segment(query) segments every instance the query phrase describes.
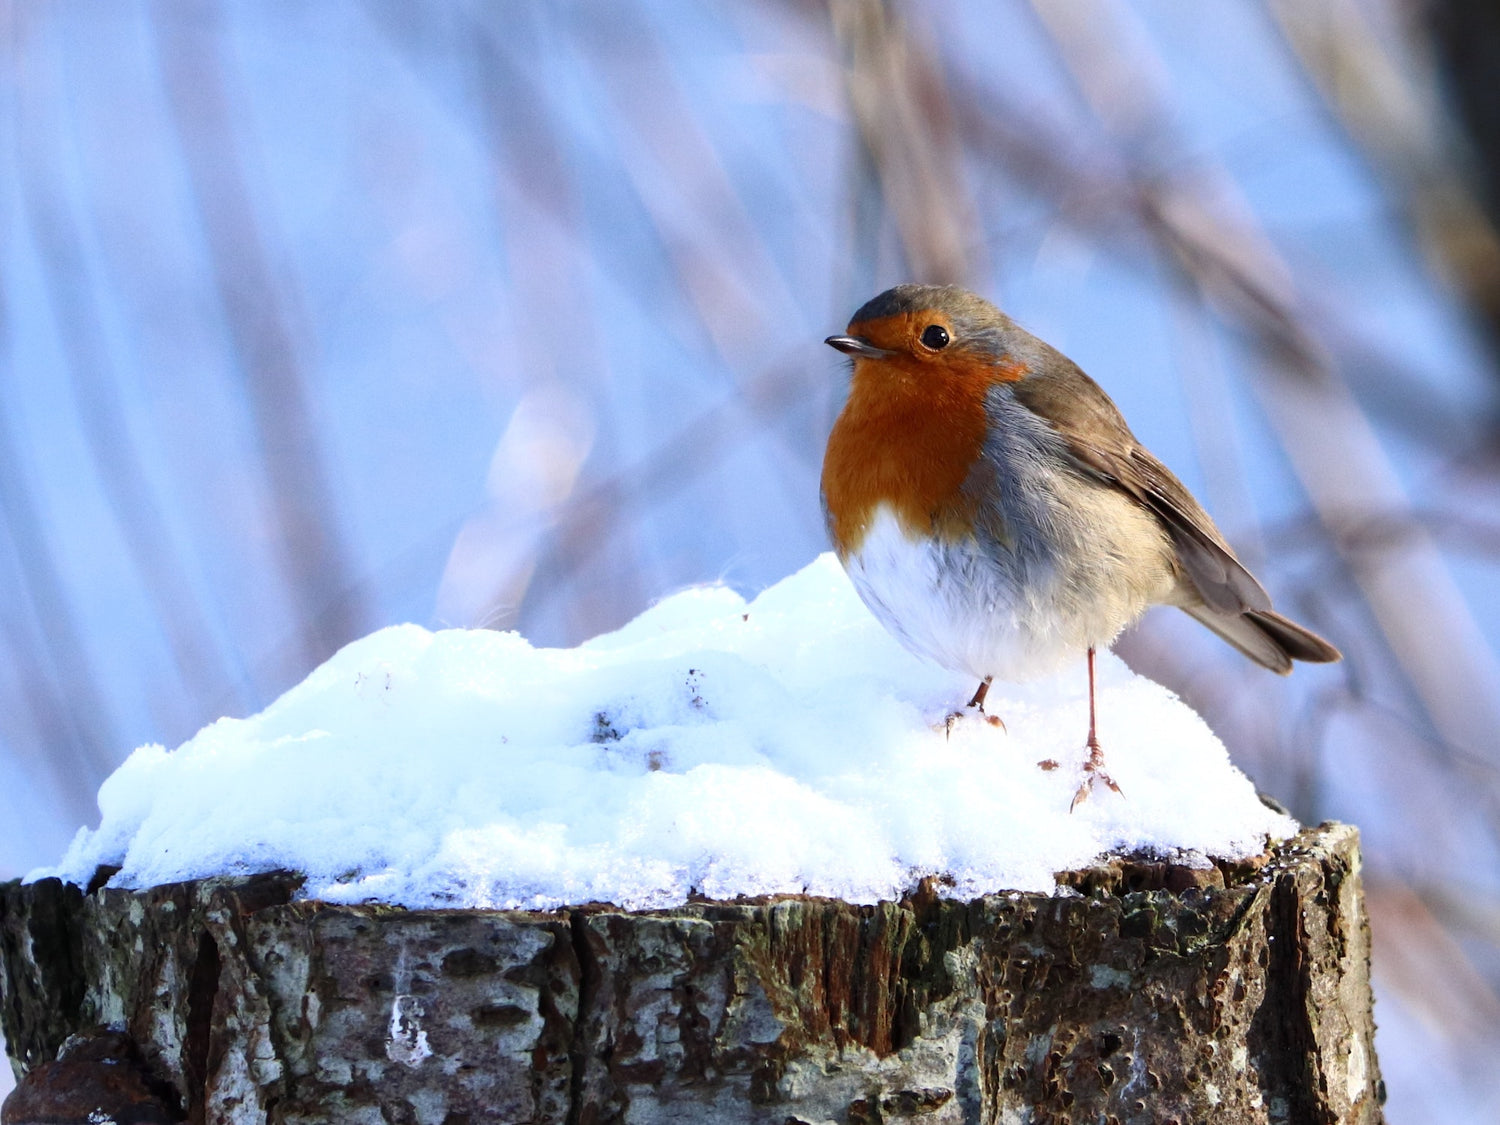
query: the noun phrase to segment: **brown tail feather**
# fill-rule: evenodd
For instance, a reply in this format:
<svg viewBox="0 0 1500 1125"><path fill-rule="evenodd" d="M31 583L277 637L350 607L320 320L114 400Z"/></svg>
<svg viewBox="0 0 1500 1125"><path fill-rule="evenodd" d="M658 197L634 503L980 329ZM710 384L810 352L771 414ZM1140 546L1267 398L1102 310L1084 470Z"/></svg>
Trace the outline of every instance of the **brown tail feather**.
<svg viewBox="0 0 1500 1125"><path fill-rule="evenodd" d="M1250 611L1247 615L1259 628L1276 641L1285 652L1294 660L1312 663L1332 663L1343 659L1340 651L1329 642L1317 634L1273 611Z"/></svg>
<svg viewBox="0 0 1500 1125"><path fill-rule="evenodd" d="M1257 663L1281 675L1289 674L1294 660L1316 663L1326 663L1341 660L1341 654L1334 646L1316 634L1272 610L1253 610L1238 614L1221 614L1205 606L1182 607L1186 612Z"/></svg>

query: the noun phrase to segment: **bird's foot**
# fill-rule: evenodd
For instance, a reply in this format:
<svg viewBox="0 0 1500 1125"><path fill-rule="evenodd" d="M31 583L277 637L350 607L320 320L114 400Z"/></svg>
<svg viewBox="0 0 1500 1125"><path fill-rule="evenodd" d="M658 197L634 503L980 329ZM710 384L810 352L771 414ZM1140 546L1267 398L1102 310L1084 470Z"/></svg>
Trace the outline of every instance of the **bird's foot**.
<svg viewBox="0 0 1500 1125"><path fill-rule="evenodd" d="M1005 725L999 717L988 715L984 709L984 702L991 683L991 677L986 677L979 685L965 708L951 712L946 717L944 724L945 736L950 737L955 724L964 716L971 713L977 713L990 725L1005 729Z"/></svg>
<svg viewBox="0 0 1500 1125"><path fill-rule="evenodd" d="M948 713L943 722L943 728L947 737L951 737L951 733L959 721L973 715L977 715L990 725L1004 730L1008 730L1000 717L986 713L981 705L971 704L963 708Z"/></svg>
<svg viewBox="0 0 1500 1125"><path fill-rule="evenodd" d="M1117 784L1103 768L1103 754L1102 749L1096 739L1092 737L1088 740L1089 758L1083 765L1084 777L1077 790L1070 805L1070 814L1077 806L1088 798L1094 785L1101 783L1123 797L1123 792Z"/></svg>

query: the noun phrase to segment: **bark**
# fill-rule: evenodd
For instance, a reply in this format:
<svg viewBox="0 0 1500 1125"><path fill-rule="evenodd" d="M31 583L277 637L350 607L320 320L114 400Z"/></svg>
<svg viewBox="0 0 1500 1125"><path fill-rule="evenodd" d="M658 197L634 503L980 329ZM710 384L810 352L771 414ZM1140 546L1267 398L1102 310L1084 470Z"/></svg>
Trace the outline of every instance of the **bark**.
<svg viewBox="0 0 1500 1125"><path fill-rule="evenodd" d="M130 1043L165 1116L133 1119L205 1122L556 1122L913 1123L974 1122L1380 1122L1383 1092L1375 1057L1357 833L1343 825L1306 831L1253 864L1202 870L1124 861L1068 875L1065 894L1001 894L966 902L941 899L930 882L905 900L868 906L795 896L630 913L600 905L555 912L420 911L295 901L297 878L278 874L87 894L54 881L0 886L0 1017L21 1081L2 1120L71 1120L43 1099L62 1066L82 1067L105 1026Z"/></svg>

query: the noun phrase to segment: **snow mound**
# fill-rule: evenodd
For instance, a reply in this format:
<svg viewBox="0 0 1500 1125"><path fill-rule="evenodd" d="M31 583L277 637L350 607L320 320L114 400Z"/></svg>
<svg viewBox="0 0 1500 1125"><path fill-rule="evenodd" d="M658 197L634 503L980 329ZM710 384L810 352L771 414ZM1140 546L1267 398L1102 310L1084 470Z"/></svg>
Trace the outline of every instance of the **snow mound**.
<svg viewBox="0 0 1500 1125"><path fill-rule="evenodd" d="M952 895L1054 888L1054 873L1087 865L1103 854L1147 851L1191 862L1244 857L1297 830L1294 822L1267 809L1201 719L1167 691L1101 653L1099 712L1109 769L1125 796L1099 788L1070 815L1087 725L1086 668L1025 687L996 683L987 704L1009 730L967 719L945 737L942 719L975 685L907 654L869 615L830 554L748 602L727 588L695 588L666 599L620 630L569 649L536 649L516 633L390 627L349 645L257 716L214 722L173 752L154 744L137 749L100 788L101 826L80 831L58 867L31 872L85 884L100 864L120 866L110 885L137 887L215 875L286 869L307 873L307 898L430 906L540 909L597 900L637 909L681 904L693 890L714 898L798 891L866 903L898 896L926 874L949 875Z"/></svg>

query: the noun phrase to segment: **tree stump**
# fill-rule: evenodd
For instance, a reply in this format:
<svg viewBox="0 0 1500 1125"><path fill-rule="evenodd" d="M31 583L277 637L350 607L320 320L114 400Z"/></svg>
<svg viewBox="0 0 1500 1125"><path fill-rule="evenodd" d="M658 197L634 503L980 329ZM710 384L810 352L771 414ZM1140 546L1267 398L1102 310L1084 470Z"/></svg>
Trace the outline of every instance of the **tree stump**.
<svg viewBox="0 0 1500 1125"><path fill-rule="evenodd" d="M0 886L0 1015L21 1083L6 1104L2 1121L136 1121L324 1123L635 1122L747 1123L1148 1122L1380 1123L1383 1092L1373 1047L1368 938L1355 829L1331 823L1305 832L1253 863L1205 870L1127 860L1068 875L1060 894L1000 894L966 902L942 899L930 881L905 900L868 906L791 895L632 913L599 904L553 912L425 911L295 901L296 876L266 875L86 894L55 881ZM86 1104L100 1068L128 1066L155 1101L148 1112Z"/></svg>

